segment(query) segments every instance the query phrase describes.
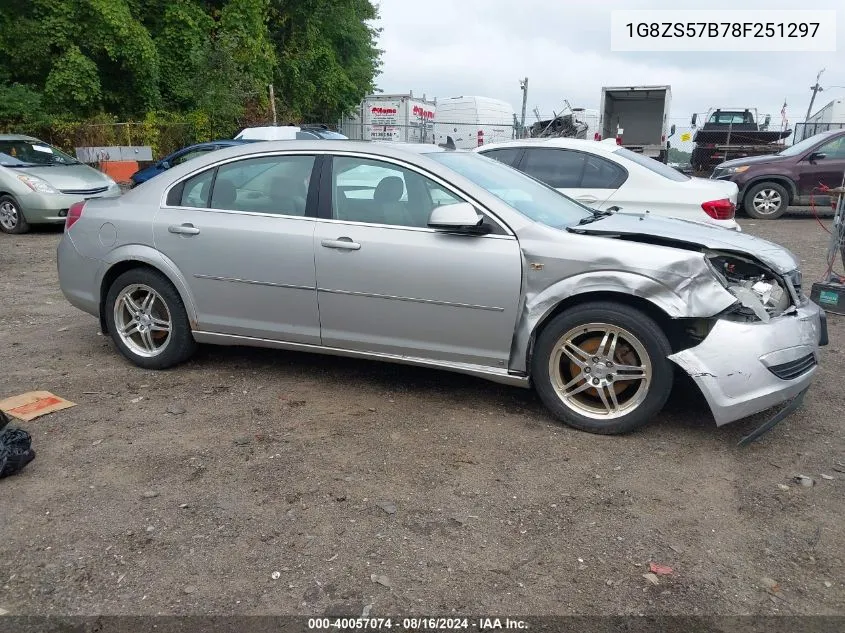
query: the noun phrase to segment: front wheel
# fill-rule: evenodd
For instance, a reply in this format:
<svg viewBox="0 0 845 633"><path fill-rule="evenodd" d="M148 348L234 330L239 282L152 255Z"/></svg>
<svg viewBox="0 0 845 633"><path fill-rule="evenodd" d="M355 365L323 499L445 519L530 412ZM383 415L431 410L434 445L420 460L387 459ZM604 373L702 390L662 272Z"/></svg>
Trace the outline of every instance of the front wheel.
<svg viewBox="0 0 845 633"><path fill-rule="evenodd" d="M632 431L646 424L663 408L672 388L673 374L671 363L668 359L671 349L668 339L656 322L643 312L615 302L595 302L574 307L553 318L538 336L532 361L532 371L535 388L546 407L560 420L576 429L599 434L619 434Z"/></svg>
<svg viewBox="0 0 845 633"><path fill-rule="evenodd" d="M789 195L785 188L778 183L770 182L765 182L752 186L744 197L743 206L746 213L751 217L757 219L775 219L781 216L787 210L789 202Z"/></svg>
<svg viewBox="0 0 845 633"><path fill-rule="evenodd" d="M165 276L157 271L144 268L136 268L121 274L111 286L106 297L105 314L109 331L120 352L136 365L148 369L163 369L187 360L192 355L196 348L183 302L176 289Z"/></svg>
<svg viewBox="0 0 845 633"><path fill-rule="evenodd" d="M30 228L17 201L9 195L2 195L0 198L0 231L11 234L20 234L28 232Z"/></svg>

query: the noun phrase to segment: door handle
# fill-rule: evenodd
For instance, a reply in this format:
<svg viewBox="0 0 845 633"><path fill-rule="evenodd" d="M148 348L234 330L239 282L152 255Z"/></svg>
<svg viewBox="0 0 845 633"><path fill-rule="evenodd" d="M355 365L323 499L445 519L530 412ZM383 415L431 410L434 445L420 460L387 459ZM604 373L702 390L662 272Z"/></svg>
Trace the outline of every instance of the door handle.
<svg viewBox="0 0 845 633"><path fill-rule="evenodd" d="M597 202L597 198L593 196L589 195L586 195L582 196L576 197L577 200L586 203L593 203Z"/></svg>
<svg viewBox="0 0 845 633"><path fill-rule="evenodd" d="M195 235L200 233L200 229L193 226L192 224L187 223L180 225L171 225L167 228L169 232L174 234L189 235Z"/></svg>
<svg viewBox="0 0 845 633"><path fill-rule="evenodd" d="M342 237L335 240L324 239L320 242L323 247L344 250L358 250L362 247L360 244L351 240L351 238L346 237Z"/></svg>

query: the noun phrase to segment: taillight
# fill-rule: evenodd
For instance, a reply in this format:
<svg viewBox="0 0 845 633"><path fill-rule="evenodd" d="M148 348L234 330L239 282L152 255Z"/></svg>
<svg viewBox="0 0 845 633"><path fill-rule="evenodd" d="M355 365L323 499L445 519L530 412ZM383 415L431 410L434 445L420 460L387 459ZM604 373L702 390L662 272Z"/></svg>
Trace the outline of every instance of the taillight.
<svg viewBox="0 0 845 633"><path fill-rule="evenodd" d="M617 135L616 140L616 144L621 146L622 144L622 139L621 135Z"/></svg>
<svg viewBox="0 0 845 633"><path fill-rule="evenodd" d="M702 209L712 218L718 220L725 220L732 219L735 215L735 204L728 199L721 199L702 203Z"/></svg>
<svg viewBox="0 0 845 633"><path fill-rule="evenodd" d="M594 135L594 140L597 141L601 141L602 139L602 137L600 133L596 132Z"/></svg>
<svg viewBox="0 0 845 633"><path fill-rule="evenodd" d="M85 205L85 201L81 201L73 204L69 207L66 218L65 231L69 230L77 220L79 220L82 214Z"/></svg>

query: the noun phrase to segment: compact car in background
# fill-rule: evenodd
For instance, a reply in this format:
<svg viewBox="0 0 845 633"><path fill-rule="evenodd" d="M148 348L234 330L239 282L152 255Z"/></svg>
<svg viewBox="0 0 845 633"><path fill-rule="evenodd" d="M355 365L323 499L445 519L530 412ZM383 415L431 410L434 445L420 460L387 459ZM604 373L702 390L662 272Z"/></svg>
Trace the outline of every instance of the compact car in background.
<svg viewBox="0 0 845 633"><path fill-rule="evenodd" d="M121 195L120 187L110 177L52 146L36 138L24 135L2 134L0 138L0 233L27 233L32 225L64 223L71 204L85 199L112 198Z"/></svg>

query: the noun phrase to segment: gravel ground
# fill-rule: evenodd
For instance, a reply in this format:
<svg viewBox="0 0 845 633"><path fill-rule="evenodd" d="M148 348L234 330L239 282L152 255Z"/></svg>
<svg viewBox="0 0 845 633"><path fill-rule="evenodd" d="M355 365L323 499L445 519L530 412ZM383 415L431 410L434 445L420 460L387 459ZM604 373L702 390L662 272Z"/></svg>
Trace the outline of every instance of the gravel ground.
<svg viewBox="0 0 845 633"><path fill-rule="evenodd" d="M741 450L736 441L769 416L761 415L716 430L699 395L681 385L663 414L640 432L620 438L590 435L556 424L531 392L443 372L270 350L205 348L189 364L164 372L145 371L128 364L99 332L96 320L67 305L56 283L55 252L60 230L0 237L0 397L45 388L79 405L23 424L32 434L37 457L21 474L0 481L0 608L15 614L360 614L368 604L372 614L508 613L513 614L845 614L845 529L842 518L845 465L843 366L845 317L829 316L831 344L823 350L823 365L803 407L756 444ZM808 282L821 274L827 237L813 218L794 214L769 223L743 219L744 230L784 244L802 257ZM644 577L652 561L673 568L654 584ZM791 481L796 474L811 476L817 485L803 488Z"/></svg>

